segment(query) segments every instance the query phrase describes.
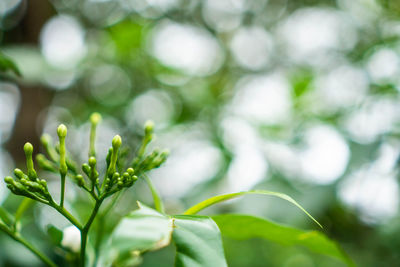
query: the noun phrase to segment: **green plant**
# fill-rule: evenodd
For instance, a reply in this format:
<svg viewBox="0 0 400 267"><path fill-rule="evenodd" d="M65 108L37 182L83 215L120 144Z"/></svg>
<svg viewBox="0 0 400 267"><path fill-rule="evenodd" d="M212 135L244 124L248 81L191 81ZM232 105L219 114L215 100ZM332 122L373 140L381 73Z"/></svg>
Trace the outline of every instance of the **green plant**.
<svg viewBox="0 0 400 267"><path fill-rule="evenodd" d="M0 209L0 229L30 250L49 266L57 266L50 258L21 236L20 219L33 201L48 205L62 215L79 230L80 246L76 249L69 250L70 259L78 261L79 266L89 266L97 264L101 266L130 266L139 264L143 253L165 247L173 241L176 247L175 266L227 266L222 243L221 234L240 240L256 237L288 245L302 245L316 252L334 257L352 266L353 264L349 257L332 241L319 232L315 231L308 232L276 224L263 219L246 215L234 214L217 215L212 217L196 215L199 211L226 200L249 194L271 195L289 201L300 209L315 222L322 227L312 216L290 197L281 193L259 190L227 194L210 198L188 209L181 215L169 215L165 213L162 200L147 174L151 170L157 168L165 162L168 152L156 150L146 154L146 148L153 138L153 122L146 123L142 142L135 157L127 164L127 152L120 153L122 141L120 136L115 136L106 158L106 168L102 180L96 167L97 163L95 147L96 127L102 118L97 112L90 116L91 125L88 163L82 164L82 170L86 177L79 173L75 163L69 156L66 147L67 128L62 123L58 128L59 146L54 146L49 136L45 135L40 139L47 155L37 154L36 162L42 170L60 174L60 199L57 203L50 193L45 179L41 179L35 169L33 159L33 147L29 142L24 145L26 159L27 173L19 169L14 170L15 179L9 176L4 179L12 193L26 197L13 217L5 209ZM143 179L151 189L155 210L138 202L139 209L135 210L124 216L106 234L105 216L113 208L124 189L132 187L138 179ZM82 223L69 211L65 208L64 201L65 184L68 177L92 199L94 204L87 219ZM49 234L54 236L57 246L62 246L61 237L62 233L53 227L49 229ZM87 251L89 234L95 257L88 257ZM101 209L107 198L112 198L105 207ZM96 220L98 223L94 230L92 226ZM107 244L107 249L102 249L103 244Z"/></svg>

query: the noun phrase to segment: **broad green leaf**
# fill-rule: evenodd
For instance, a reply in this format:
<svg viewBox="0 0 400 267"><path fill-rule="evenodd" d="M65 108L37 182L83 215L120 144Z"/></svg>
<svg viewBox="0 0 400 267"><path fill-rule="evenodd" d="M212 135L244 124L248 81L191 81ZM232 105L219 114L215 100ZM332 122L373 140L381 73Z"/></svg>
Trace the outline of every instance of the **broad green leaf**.
<svg viewBox="0 0 400 267"><path fill-rule="evenodd" d="M274 196L288 201L293 204L305 213L309 217L319 226L323 228L321 224L310 214L299 204L293 199L289 196L285 194L277 192L262 190L252 190L240 192L221 195L212 197L197 204L188 209L184 214L188 215L192 215L197 213L202 210L212 205L231 199L245 195L249 194L264 195Z"/></svg>
<svg viewBox="0 0 400 267"><path fill-rule="evenodd" d="M307 248L314 252L332 257L341 260L349 266L355 266L353 262L345 252L341 249L337 243L331 240L322 233L317 231L306 231L290 227L277 224L264 219L246 215L234 214L227 214L225 215L217 215L212 217L217 224L221 231L222 235L233 239L242 240L253 238L260 238L285 245L299 245Z"/></svg>
<svg viewBox="0 0 400 267"><path fill-rule="evenodd" d="M139 208L123 218L114 231L112 238L112 246L117 249L120 254L134 251L138 251L140 252L150 250L155 250L166 246L170 243L173 226L170 218L154 210L139 203Z"/></svg>
<svg viewBox="0 0 400 267"><path fill-rule="evenodd" d="M63 232L59 229L52 225L49 225L47 228L47 232L50 238L51 242L55 245L60 245L63 238Z"/></svg>
<svg viewBox="0 0 400 267"><path fill-rule="evenodd" d="M175 263L175 267L205 267L214 266L222 267L227 266L224 253L220 232L217 225L215 223L210 217L202 216L196 216L180 215L178 216L174 216L174 224L173 239L175 243L177 251Z"/></svg>

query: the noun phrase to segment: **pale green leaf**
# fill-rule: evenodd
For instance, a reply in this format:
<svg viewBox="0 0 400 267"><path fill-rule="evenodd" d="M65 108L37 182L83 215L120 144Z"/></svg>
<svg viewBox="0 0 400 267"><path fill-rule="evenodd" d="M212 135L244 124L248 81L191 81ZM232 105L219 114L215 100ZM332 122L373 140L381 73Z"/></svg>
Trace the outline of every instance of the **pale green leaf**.
<svg viewBox="0 0 400 267"><path fill-rule="evenodd" d="M288 201L293 204L305 213L309 217L319 226L323 228L321 224L310 214L299 204L292 198L285 194L277 192L262 190L252 190L240 192L221 195L212 197L197 204L188 209L184 214L189 215L195 214L204 209L212 205L231 199L250 194L274 196Z"/></svg>
<svg viewBox="0 0 400 267"><path fill-rule="evenodd" d="M340 260L350 266L355 266L353 262L345 252L340 247L335 241L331 240L322 233L317 231L306 231L278 224L264 219L246 215L227 214L225 215L217 215L212 217L217 224L223 236L239 240L244 240L252 238L260 238L281 244L290 246L297 245L305 247L314 252L332 257Z"/></svg>
<svg viewBox="0 0 400 267"><path fill-rule="evenodd" d="M170 243L173 227L171 218L168 217L152 209L141 204L139 204L139 208L123 218L114 231L111 242L113 249L117 250L120 255L133 252L134 251L140 252L159 249L166 246Z"/></svg>
<svg viewBox="0 0 400 267"><path fill-rule="evenodd" d="M215 266L222 267L227 266L222 243L220 231L214 221L210 217L202 216L196 216L180 215L178 216L174 216L174 224L173 239L177 250L175 264L176 267L204 267Z"/></svg>

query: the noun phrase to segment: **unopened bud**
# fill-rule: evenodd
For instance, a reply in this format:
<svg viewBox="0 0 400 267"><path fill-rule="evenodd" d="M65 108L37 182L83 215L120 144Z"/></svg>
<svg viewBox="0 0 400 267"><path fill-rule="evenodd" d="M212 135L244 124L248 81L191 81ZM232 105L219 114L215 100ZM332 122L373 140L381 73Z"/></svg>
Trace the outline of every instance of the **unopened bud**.
<svg viewBox="0 0 400 267"><path fill-rule="evenodd" d="M149 136L150 135L153 133L154 127L154 122L150 120L146 121L145 125L144 129L145 127L145 135Z"/></svg>
<svg viewBox="0 0 400 267"><path fill-rule="evenodd" d="M64 124L60 124L57 129L57 133L60 139L65 138L67 134L67 128Z"/></svg>
<svg viewBox="0 0 400 267"><path fill-rule="evenodd" d="M117 135L113 138L112 143L112 147L116 150L118 150L119 146L120 147L122 143L121 137L118 135Z"/></svg>
<svg viewBox="0 0 400 267"><path fill-rule="evenodd" d="M102 117L99 113L95 112L93 113L92 113L90 117L90 121L93 125L97 125L102 119Z"/></svg>
<svg viewBox="0 0 400 267"><path fill-rule="evenodd" d="M28 158L28 156L32 156L33 152L33 147L31 143L27 142L26 144L25 142L24 149L25 154Z"/></svg>
<svg viewBox="0 0 400 267"><path fill-rule="evenodd" d="M90 157L89 160L89 164L93 169L96 164L96 158L94 157Z"/></svg>

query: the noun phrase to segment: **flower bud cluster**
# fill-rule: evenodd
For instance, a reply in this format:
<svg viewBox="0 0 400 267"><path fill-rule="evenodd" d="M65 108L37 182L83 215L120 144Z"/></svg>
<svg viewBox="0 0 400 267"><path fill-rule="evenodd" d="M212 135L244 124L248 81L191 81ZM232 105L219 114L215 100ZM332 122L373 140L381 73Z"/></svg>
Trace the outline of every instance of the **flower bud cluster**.
<svg viewBox="0 0 400 267"><path fill-rule="evenodd" d="M137 156L123 173L124 160L118 158L128 153L123 150L119 153L122 143L121 137L117 134L112 140L112 145L108 152L106 159L107 167L102 182L100 179L100 174L96 168L97 162L95 148L95 142L96 128L101 119L100 114L94 113L90 118L91 125L89 156L88 163L82 164L82 170L85 177L77 171L76 165L68 156L65 143L67 135L67 127L62 124L57 128L57 134L59 138L59 145L53 146L50 136L46 134L42 136L41 141L47 155L41 154L36 154L36 163L43 170L55 173L59 173L63 185L66 177L70 177L79 186L91 194L96 200L100 200L120 190L133 186L138 179L138 177L146 172L158 167L165 162L169 152L156 150L146 155L145 152L147 146L153 138L154 124L151 122L147 122L144 129L145 134ZM26 143L24 147L27 170L26 174L18 168L14 172L16 180L9 176L4 178L8 188L15 194L22 195L51 205L55 204L48 190L46 181L38 178L34 165L32 157L33 153L33 147L30 143ZM61 208L63 201L63 195L60 202Z"/></svg>
<svg viewBox="0 0 400 267"><path fill-rule="evenodd" d="M32 155L33 153L33 147L30 143L26 143L24 147L24 151L26 156L27 174L18 168L14 170L15 180L10 176L5 177L5 181L10 191L17 195L22 195L30 198L36 200L43 202L48 202L53 201L47 187L47 183L44 179L39 179L33 165Z"/></svg>

